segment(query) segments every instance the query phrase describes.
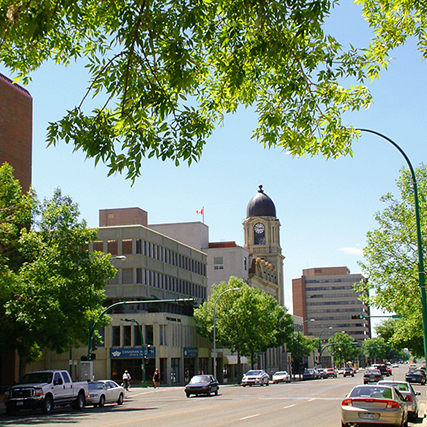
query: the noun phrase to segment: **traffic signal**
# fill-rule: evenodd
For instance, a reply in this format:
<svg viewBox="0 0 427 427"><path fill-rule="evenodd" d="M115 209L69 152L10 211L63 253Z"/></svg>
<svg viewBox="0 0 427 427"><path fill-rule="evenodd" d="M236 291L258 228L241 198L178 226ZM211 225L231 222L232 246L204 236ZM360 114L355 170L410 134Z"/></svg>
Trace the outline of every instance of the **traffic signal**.
<svg viewBox="0 0 427 427"><path fill-rule="evenodd" d="M363 319L366 318L362 315L353 315L352 314L351 319Z"/></svg>

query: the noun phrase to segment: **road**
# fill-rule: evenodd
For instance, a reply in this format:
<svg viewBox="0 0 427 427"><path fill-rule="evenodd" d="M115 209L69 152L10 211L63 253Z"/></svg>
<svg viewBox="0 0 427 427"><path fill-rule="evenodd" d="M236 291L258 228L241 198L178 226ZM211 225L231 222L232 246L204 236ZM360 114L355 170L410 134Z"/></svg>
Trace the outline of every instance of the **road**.
<svg viewBox="0 0 427 427"><path fill-rule="evenodd" d="M272 385L265 387L244 387L232 385L220 387L219 396L186 398L182 387L151 389L135 388L128 392L124 405L107 405L103 408L86 407L81 413L68 408L57 408L49 415L43 415L39 411L20 413L14 417L0 416L0 426L36 426L63 427L70 424L91 427L139 427L149 425L184 427L205 425L226 426L274 426L303 427L311 426L322 427L340 427L340 404L345 395L354 385L362 383L362 372L353 377L330 379ZM426 386L414 386L422 394L419 398L422 410L419 416L423 416L426 405ZM407 368L403 366L394 370L394 379L403 379ZM423 420L408 425L421 427Z"/></svg>

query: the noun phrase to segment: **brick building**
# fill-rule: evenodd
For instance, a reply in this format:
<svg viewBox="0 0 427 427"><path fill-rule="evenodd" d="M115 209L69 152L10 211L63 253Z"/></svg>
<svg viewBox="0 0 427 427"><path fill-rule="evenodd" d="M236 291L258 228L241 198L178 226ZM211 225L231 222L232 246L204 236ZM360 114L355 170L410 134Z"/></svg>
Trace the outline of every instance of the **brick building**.
<svg viewBox="0 0 427 427"><path fill-rule="evenodd" d="M31 185L32 161L32 98L29 92L25 89L17 84L13 84L11 80L0 73L0 165L7 161L14 168L15 172L15 178L19 180L24 192L28 191Z"/></svg>

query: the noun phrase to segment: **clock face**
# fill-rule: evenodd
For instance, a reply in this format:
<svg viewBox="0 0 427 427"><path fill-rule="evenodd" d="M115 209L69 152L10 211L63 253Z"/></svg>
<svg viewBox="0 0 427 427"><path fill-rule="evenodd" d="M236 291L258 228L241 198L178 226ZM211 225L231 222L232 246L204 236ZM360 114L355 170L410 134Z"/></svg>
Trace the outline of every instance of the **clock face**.
<svg viewBox="0 0 427 427"><path fill-rule="evenodd" d="M256 223L254 226L254 232L258 234L260 234L264 233L265 229L264 224L260 223Z"/></svg>

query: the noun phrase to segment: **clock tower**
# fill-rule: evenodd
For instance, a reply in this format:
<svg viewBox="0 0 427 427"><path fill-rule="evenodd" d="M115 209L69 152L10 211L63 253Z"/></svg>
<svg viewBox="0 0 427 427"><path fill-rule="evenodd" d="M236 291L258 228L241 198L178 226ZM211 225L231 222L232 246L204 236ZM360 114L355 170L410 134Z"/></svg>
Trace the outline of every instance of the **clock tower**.
<svg viewBox="0 0 427 427"><path fill-rule="evenodd" d="M274 204L270 197L265 194L260 184L258 192L250 201L247 207L246 219L243 223L245 236L245 246L249 251L249 285L258 288L275 297L280 305L284 306L283 271L283 261L285 257L282 254L280 243L280 223L276 215L276 209Z"/></svg>

